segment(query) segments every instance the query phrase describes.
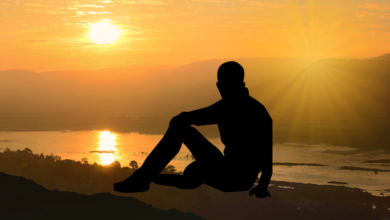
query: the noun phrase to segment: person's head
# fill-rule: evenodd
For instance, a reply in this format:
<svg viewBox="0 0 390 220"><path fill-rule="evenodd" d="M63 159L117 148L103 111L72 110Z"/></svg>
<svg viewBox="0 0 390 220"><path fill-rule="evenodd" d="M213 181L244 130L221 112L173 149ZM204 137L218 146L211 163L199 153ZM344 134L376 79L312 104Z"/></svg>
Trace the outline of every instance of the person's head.
<svg viewBox="0 0 390 220"><path fill-rule="evenodd" d="M245 88L244 77L244 70L242 66L236 62L234 61L231 61L224 63L219 67L217 76L218 78L217 86L222 97L223 98L228 98L233 97L241 93L242 89Z"/></svg>

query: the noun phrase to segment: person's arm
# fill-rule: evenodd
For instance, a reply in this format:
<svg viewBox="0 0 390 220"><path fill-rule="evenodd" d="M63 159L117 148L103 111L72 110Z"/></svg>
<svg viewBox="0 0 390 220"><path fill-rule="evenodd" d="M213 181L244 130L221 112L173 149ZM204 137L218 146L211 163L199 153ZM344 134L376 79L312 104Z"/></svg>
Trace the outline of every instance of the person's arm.
<svg viewBox="0 0 390 220"><path fill-rule="evenodd" d="M218 122L218 117L220 109L221 101L218 102L208 107L207 107L189 112L183 112L177 116L176 115L175 120L180 121L183 125L188 126L194 125L199 126L213 124L217 124Z"/></svg>
<svg viewBox="0 0 390 220"><path fill-rule="evenodd" d="M272 162L267 162L267 164L261 172L261 176L258 183L257 188L259 188L261 190L267 190L268 186L270 182L270 180L272 176L273 171L272 168Z"/></svg>
<svg viewBox="0 0 390 220"><path fill-rule="evenodd" d="M261 172L261 176L258 184L258 188L263 189L267 189L273 172L273 164L272 146L272 142L266 144L267 148L263 151L261 158L262 162L261 160L262 166L263 168Z"/></svg>
<svg viewBox="0 0 390 220"><path fill-rule="evenodd" d="M257 187L250 190L249 194L252 196L253 194L257 197L260 198L264 198L268 196L271 197L267 189L270 182L271 177L273 172L272 167L272 155L269 160L269 157L265 158L263 156L263 159L264 161L261 162L265 165L261 172L261 176L258 183Z"/></svg>
<svg viewBox="0 0 390 220"><path fill-rule="evenodd" d="M256 197L261 198L271 197L267 189L268 189L268 185L269 185L272 174L272 163L271 166L268 166L264 168L261 172L261 176L258 183L257 187L250 190L249 194L252 196L254 194Z"/></svg>
<svg viewBox="0 0 390 220"><path fill-rule="evenodd" d="M261 174L257 187L253 189L250 191L250 195L256 194L254 195L259 198L264 198L268 196L270 197L270 195L267 189L271 179L273 172L273 157L272 136L272 124L271 126L271 131L269 135L270 135L268 142L268 143L265 144L266 148L262 153L261 151L260 161L262 169Z"/></svg>

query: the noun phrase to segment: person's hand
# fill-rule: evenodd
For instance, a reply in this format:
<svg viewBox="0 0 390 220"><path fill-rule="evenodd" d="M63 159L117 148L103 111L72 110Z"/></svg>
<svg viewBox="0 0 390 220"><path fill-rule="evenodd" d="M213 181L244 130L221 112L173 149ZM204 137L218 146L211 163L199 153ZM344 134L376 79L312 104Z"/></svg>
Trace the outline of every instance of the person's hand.
<svg viewBox="0 0 390 220"><path fill-rule="evenodd" d="M251 196L254 195L258 198L266 198L267 196L270 197L271 197L271 196L268 191L267 189L262 189L258 187L254 188L249 191L249 195Z"/></svg>

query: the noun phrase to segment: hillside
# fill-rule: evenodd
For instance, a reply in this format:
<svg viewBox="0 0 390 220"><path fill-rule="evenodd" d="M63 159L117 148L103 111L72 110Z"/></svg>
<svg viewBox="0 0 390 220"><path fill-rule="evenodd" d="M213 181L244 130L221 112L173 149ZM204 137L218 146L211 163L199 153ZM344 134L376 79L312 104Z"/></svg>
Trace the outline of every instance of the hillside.
<svg viewBox="0 0 390 220"><path fill-rule="evenodd" d="M370 59L377 60L390 60L390 53L387 54L386 54L373 58Z"/></svg>
<svg viewBox="0 0 390 220"><path fill-rule="evenodd" d="M152 183L149 191L140 193L120 193L113 191L113 183L121 181L133 173L134 169L127 167L122 167L118 164L103 166L61 159L53 155L34 155L30 149L16 152L6 151L0 154L0 210L6 215L17 214L25 217L30 211L34 211L33 216L51 214L57 216L65 210L73 219L77 216L95 217L96 215L103 216L109 213L114 217L122 215L131 217L127 212L137 215L145 210L150 214L159 213L162 220L164 216L183 216L187 219L191 219L190 213L183 213L176 210L193 213L209 220L262 219L298 219L302 220L311 219L325 220L332 219L342 220L347 219L364 220L368 219L377 220L390 218L390 196L374 196L360 189L343 186L331 185L323 185L296 183L271 180L269 190L271 197L263 199L248 195L248 191L224 193L204 184L197 189L183 190L172 187L159 185ZM319 164L298 164L289 163L284 165L294 166L299 165L321 165ZM332 181L332 184L346 184ZM152 206L163 210L153 209ZM390 188L383 191L389 192ZM29 210L25 212L20 210Z"/></svg>
<svg viewBox="0 0 390 220"><path fill-rule="evenodd" d="M152 219L175 219L179 220L184 219L205 219L190 213L185 213L175 209L163 210L154 207L131 197L123 197L112 195L109 193L102 193L91 195L85 195L72 192L68 192L53 190L49 190L33 182L22 177L12 176L4 173L0 173L0 212L3 219L67 219L139 219L143 219L147 220Z"/></svg>

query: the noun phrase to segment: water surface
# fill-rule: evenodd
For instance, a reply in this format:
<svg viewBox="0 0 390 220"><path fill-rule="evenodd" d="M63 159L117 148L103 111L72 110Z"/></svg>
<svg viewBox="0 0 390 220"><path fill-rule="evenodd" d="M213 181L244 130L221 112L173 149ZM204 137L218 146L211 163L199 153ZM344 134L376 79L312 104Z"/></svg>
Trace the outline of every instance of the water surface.
<svg viewBox="0 0 390 220"><path fill-rule="evenodd" d="M335 146L324 144L310 145L302 143L275 143L274 148L274 162L307 163L323 164L328 166L291 166L275 165L272 180L303 183L326 184L331 181L349 183L344 186L360 188L378 196L390 195L388 183L390 172L386 172L339 170L343 166L350 166L386 170L390 170L390 163L361 163L368 160L389 159L390 156L381 151L368 151L362 152L353 147ZM115 133L108 131L48 131L46 132L0 132L0 152L8 148L14 150L28 148L35 153L46 155L50 154L59 155L63 159L68 159L80 161L85 157L91 163L97 163L107 165L118 160L122 166L129 166L130 161L135 160L140 166L147 156L161 139L163 135L150 135L135 133ZM184 144L179 153L171 163L181 172L193 160L189 151ZM219 138L207 138L223 152L224 147Z"/></svg>

